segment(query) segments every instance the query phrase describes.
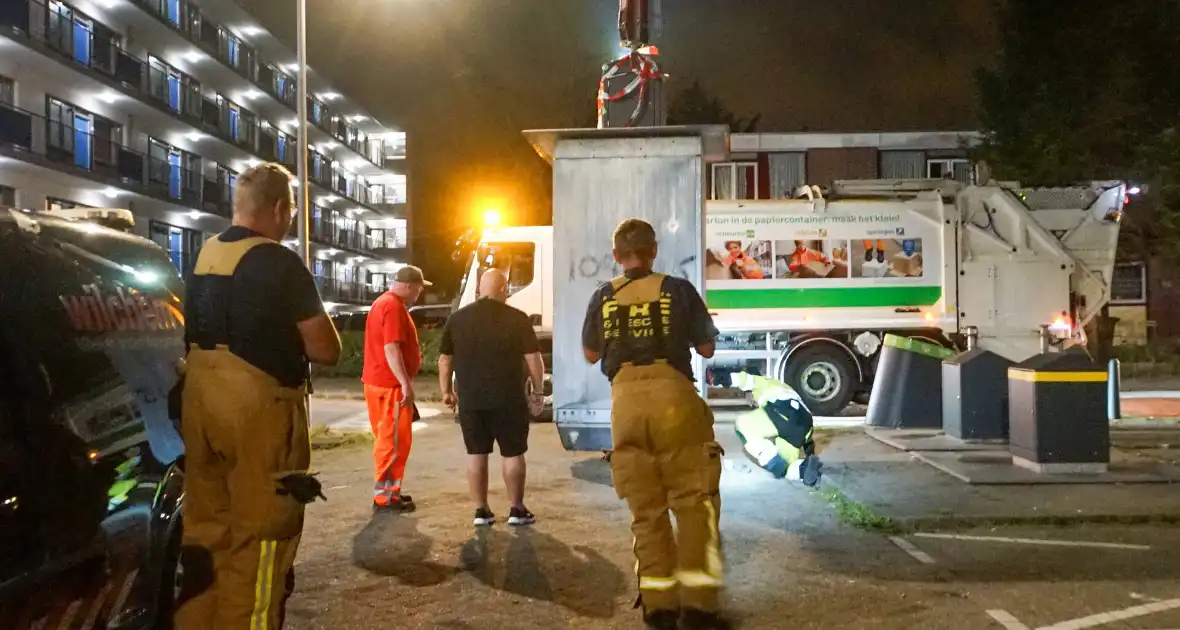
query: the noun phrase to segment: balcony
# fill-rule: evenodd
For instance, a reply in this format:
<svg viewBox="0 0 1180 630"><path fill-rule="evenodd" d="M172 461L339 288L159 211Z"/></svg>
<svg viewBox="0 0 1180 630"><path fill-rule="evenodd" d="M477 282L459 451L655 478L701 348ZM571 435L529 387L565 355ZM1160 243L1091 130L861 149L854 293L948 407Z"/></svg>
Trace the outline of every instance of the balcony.
<svg viewBox="0 0 1180 630"><path fill-rule="evenodd" d="M205 212L226 218L232 218L234 186L232 181L219 173L217 178L204 178L202 182L202 208Z"/></svg>
<svg viewBox="0 0 1180 630"><path fill-rule="evenodd" d="M7 26L24 35L34 46L58 57L62 62L100 74L132 90L140 90L143 63L119 48L119 35L105 25L90 18L85 14L62 5L50 8L43 0L18 0L0 3L0 25Z"/></svg>
<svg viewBox="0 0 1180 630"><path fill-rule="evenodd" d="M164 159L148 156L123 145L114 139L95 134L91 131L92 123L86 116L77 116L70 122L50 120L41 115L6 105L0 105L0 150L10 154L19 159L190 208L202 208L202 188L199 173L181 165L179 155Z"/></svg>
<svg viewBox="0 0 1180 630"><path fill-rule="evenodd" d="M352 281L345 281L334 278L317 275L315 279L321 298L325 301L343 302L367 304L379 297L381 292L368 284Z"/></svg>
<svg viewBox="0 0 1180 630"><path fill-rule="evenodd" d="M254 48L202 14L197 5L186 0L131 0L157 21L172 29L203 50L219 62L294 112L298 109L297 80L274 65L259 58ZM359 140L360 130L347 122L347 118L316 98L308 96L308 124L339 140L374 166L385 169L385 159L405 157L404 133L400 145L388 145L379 151L370 145L370 140Z"/></svg>
<svg viewBox="0 0 1180 630"><path fill-rule="evenodd" d="M190 124L197 125L202 123L203 99L200 84L191 77L172 68L156 63L145 64L139 62L146 71L145 76L146 96L153 100L156 104L165 108L171 113L181 117Z"/></svg>

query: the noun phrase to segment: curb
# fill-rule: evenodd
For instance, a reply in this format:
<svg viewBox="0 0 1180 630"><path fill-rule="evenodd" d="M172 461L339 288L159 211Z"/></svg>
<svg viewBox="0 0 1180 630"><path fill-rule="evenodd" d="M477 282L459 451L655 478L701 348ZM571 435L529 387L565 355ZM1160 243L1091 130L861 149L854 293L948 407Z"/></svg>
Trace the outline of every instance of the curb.
<svg viewBox="0 0 1180 630"><path fill-rule="evenodd" d="M869 512L888 521L903 533L995 526L1051 526L1058 527L1089 524L1108 524L1131 525L1163 524L1168 525L1180 524L1180 511L1154 512L1135 514L1112 514L1106 513L1054 515L996 516L966 516L950 514L942 515L896 516L862 502L844 490L847 486L835 480L838 475L825 475L820 487L827 485L841 493L846 499L863 507ZM863 531L886 531L888 530L860 527L852 523L845 524Z"/></svg>
<svg viewBox="0 0 1180 630"><path fill-rule="evenodd" d="M938 516L888 517L900 527L909 532L928 531L955 528L968 528L990 526L1053 526L1057 527L1088 524L1108 524L1131 525L1163 524L1170 525L1180 524L1180 513L1168 512L1127 515L1123 514L1087 514L1063 516L1039 516L989 517Z"/></svg>

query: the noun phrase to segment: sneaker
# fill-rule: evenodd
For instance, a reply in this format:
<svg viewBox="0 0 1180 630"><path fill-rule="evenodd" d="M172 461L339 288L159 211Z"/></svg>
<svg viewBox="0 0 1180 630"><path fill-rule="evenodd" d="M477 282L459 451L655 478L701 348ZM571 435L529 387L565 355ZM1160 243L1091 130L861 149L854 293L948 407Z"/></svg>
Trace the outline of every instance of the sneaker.
<svg viewBox="0 0 1180 630"><path fill-rule="evenodd" d="M495 523L496 518L493 512L487 508L478 508L475 512L473 522L475 526L489 526Z"/></svg>
<svg viewBox="0 0 1180 630"><path fill-rule="evenodd" d="M732 624L715 612L708 612L692 608L685 608L681 614L679 628L682 630L731 630Z"/></svg>
<svg viewBox="0 0 1180 630"><path fill-rule="evenodd" d="M525 508L511 507L510 514L508 521L508 525L521 526L530 525L535 523L535 516Z"/></svg>
<svg viewBox="0 0 1180 630"><path fill-rule="evenodd" d="M409 495L401 495L398 497L394 497L390 503L386 504L381 504L374 501L373 508L373 512L412 512L416 510L416 506Z"/></svg>
<svg viewBox="0 0 1180 630"><path fill-rule="evenodd" d="M650 612L645 611L643 617L646 628L653 630L678 630L678 621L680 617L680 613L675 610L655 610Z"/></svg>

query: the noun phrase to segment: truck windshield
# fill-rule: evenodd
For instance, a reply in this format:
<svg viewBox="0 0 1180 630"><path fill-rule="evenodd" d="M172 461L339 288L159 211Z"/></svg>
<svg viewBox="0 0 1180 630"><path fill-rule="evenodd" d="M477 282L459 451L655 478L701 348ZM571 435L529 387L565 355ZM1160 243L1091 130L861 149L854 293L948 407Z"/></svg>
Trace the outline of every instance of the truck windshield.
<svg viewBox="0 0 1180 630"><path fill-rule="evenodd" d="M481 243L478 253L479 266L476 279L476 289L478 298L478 281L485 271L493 268L501 270L508 276L509 284L509 297L533 283L534 277L535 244L530 242L517 242L499 243Z"/></svg>

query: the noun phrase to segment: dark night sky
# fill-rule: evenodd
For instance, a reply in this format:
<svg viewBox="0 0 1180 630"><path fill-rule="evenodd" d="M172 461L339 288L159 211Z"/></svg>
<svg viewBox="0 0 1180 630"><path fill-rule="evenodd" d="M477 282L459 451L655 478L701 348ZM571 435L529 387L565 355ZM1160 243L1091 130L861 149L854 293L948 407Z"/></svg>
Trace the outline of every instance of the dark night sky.
<svg viewBox="0 0 1180 630"><path fill-rule="evenodd" d="M549 222L548 169L521 138L521 129L581 126L592 120L599 67L615 53L617 0L309 0L309 64L378 117L398 122L410 135L410 203L414 214L415 262L432 269L447 258L456 230L477 220L486 204L498 205L511 225ZM970 129L975 122L973 72L995 47L988 0L665 0L661 62L674 81L696 78L739 114L762 113L760 131ZM294 50L294 0L239 0Z"/></svg>

